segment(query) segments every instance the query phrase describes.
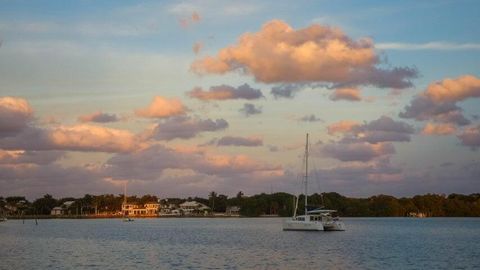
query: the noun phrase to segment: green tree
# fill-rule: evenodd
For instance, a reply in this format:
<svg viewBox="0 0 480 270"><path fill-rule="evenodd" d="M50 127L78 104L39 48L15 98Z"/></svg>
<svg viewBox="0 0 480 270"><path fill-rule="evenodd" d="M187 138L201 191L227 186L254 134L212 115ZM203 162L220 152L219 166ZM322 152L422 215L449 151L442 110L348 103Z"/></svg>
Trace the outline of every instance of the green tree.
<svg viewBox="0 0 480 270"><path fill-rule="evenodd" d="M53 198L50 194L46 194L43 198L36 199L33 203L32 206L37 214L48 215L49 215L51 211L57 204L57 200Z"/></svg>

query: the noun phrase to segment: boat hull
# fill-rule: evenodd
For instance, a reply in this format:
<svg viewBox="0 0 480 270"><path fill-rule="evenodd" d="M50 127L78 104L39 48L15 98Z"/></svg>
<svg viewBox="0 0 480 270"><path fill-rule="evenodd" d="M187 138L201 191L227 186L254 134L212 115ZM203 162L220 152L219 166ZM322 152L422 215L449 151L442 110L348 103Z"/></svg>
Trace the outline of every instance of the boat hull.
<svg viewBox="0 0 480 270"><path fill-rule="evenodd" d="M287 231L322 231L325 229L324 228L321 222L311 222L291 220L284 221L282 230Z"/></svg>
<svg viewBox="0 0 480 270"><path fill-rule="evenodd" d="M324 230L327 231L345 231L345 226L343 222L339 221L335 221L330 223L324 224Z"/></svg>

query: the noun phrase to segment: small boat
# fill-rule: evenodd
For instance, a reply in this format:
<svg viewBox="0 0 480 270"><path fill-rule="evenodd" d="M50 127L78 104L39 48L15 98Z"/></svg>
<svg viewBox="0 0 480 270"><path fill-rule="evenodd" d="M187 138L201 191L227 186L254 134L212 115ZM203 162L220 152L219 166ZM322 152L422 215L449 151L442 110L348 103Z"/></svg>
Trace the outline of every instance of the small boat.
<svg viewBox="0 0 480 270"><path fill-rule="evenodd" d="M305 165L304 184L305 202L304 215L296 215L298 207L298 198L297 196L295 206L293 217L283 221L283 230L288 231L344 231L345 227L343 222L339 218L336 210L330 210L318 208L309 211L308 202L308 153L309 151L308 134L306 135L305 158Z"/></svg>
<svg viewBox="0 0 480 270"><path fill-rule="evenodd" d="M0 222L4 222L8 220L7 219L6 217L0 217Z"/></svg>
<svg viewBox="0 0 480 270"><path fill-rule="evenodd" d="M127 217L122 220L125 222L130 222L134 221L134 219Z"/></svg>

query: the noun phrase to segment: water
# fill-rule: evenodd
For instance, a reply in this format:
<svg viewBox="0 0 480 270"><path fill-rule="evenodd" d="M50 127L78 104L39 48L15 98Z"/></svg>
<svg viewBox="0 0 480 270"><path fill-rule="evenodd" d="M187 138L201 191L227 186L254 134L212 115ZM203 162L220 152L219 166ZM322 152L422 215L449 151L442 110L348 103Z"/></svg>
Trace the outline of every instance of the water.
<svg viewBox="0 0 480 270"><path fill-rule="evenodd" d="M65 220L40 220L37 227L34 221L9 220L0 224L0 269L200 269L417 269L480 269L480 218L443 218L421 219L395 218L358 218L344 219L348 230L344 232L282 232L280 218L233 219L183 218L179 219L169 218L165 219L137 219L133 222L123 222L117 219Z"/></svg>

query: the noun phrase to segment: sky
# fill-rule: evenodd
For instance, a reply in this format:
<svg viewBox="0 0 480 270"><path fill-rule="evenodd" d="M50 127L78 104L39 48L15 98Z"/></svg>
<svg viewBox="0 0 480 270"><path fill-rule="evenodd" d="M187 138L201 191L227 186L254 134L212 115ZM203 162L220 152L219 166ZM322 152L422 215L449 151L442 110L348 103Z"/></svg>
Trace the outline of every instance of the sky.
<svg viewBox="0 0 480 270"><path fill-rule="evenodd" d="M123 184L128 183L129 194L171 197L206 196L212 191L233 196L240 191L247 195L275 192L299 193L301 189L302 159L307 132L310 139L310 192L334 192L353 197L366 197L378 194L402 196L430 193L480 193L480 5L477 1L302 1L181 1L0 1L0 20L0 196L20 195L35 199L46 193L61 197L123 192Z"/></svg>

